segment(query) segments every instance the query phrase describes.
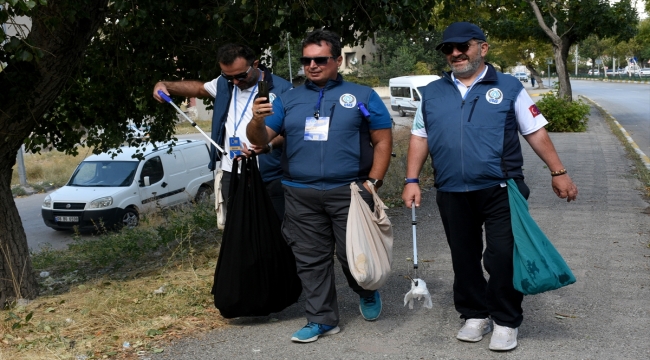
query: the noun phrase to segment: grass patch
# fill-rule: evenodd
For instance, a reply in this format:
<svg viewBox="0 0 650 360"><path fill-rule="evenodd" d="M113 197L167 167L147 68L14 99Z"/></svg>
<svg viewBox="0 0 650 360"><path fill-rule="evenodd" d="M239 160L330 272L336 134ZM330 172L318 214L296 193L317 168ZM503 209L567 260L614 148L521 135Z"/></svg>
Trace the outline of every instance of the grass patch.
<svg viewBox="0 0 650 360"><path fill-rule="evenodd" d="M404 187L404 181L406 173L407 154L410 136L410 128L404 127L396 127L393 132L393 153L397 154L392 159L388 171L384 179L384 183L380 190L379 194L386 205L391 208L404 205L401 195ZM420 186L423 191L429 191L433 186L434 182L433 171L431 163L431 157L429 156L424 164L420 174Z"/></svg>
<svg viewBox="0 0 650 360"><path fill-rule="evenodd" d="M198 132L188 121L182 120L176 124L175 130L175 134L179 135L184 134L194 133ZM195 120L195 122L199 128L208 134L211 132L212 120Z"/></svg>
<svg viewBox="0 0 650 360"><path fill-rule="evenodd" d="M214 306L211 290L222 232L217 229L213 205L207 202L159 212L142 219L140 227L116 232L102 232L94 238L81 239L78 235L67 250L56 250L46 247L31 255L35 271L50 273L38 279L42 296L27 304L21 304L1 312L5 321L0 323L0 351L6 358L17 359L92 359L107 358L134 359L146 353L160 352L165 341L221 326L225 323Z"/></svg>
<svg viewBox="0 0 650 360"><path fill-rule="evenodd" d="M75 157L55 150L42 152L39 154L26 153L24 156L25 169L27 181L31 187L37 190L43 189L47 186L52 186L59 187L64 185L69 179L77 165L86 157L93 153L89 148L85 152L82 148L79 155ZM14 165L12 173L11 185L16 186L20 184L17 165Z"/></svg>
<svg viewBox="0 0 650 360"><path fill-rule="evenodd" d="M634 162L634 167L633 174L641 183L643 187L642 191L646 198L650 198L650 171L634 148L628 141L625 135L617 124L615 119L606 111L601 107L592 101L587 99L604 117L612 132L619 140L624 147L626 151L628 158Z"/></svg>

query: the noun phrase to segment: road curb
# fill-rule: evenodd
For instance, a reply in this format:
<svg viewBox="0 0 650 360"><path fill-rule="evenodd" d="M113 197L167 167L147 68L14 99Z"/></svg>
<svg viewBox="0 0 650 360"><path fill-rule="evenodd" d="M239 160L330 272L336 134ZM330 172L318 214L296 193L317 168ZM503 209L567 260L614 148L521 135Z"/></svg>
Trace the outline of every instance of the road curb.
<svg viewBox="0 0 650 360"><path fill-rule="evenodd" d="M590 102L595 106L603 113L607 114L621 131L629 143L640 157L646 168L650 171L650 158L642 151L622 125L618 122L616 118L613 116L599 104L595 101L584 95L579 96L584 98Z"/></svg>

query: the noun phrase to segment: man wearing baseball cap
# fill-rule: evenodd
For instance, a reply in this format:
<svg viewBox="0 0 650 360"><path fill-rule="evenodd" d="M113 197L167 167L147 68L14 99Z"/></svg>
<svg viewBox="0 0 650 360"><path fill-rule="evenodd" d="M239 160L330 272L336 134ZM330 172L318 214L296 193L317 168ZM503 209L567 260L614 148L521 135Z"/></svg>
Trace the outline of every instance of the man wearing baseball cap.
<svg viewBox="0 0 650 360"><path fill-rule="evenodd" d="M523 294L513 288L513 250L514 244L506 180L513 179L522 195L527 198L530 191L524 182L522 153L519 138L520 133L549 168L553 191L568 202L576 199L578 191L563 165L544 127L548 123L521 84L516 78L497 72L492 65L484 61L489 48L485 35L479 27L467 22L456 22L447 27L443 34L443 41L435 48L444 54L451 69L442 79L432 82L424 88L421 105L414 120L408 153L405 185L402 197L407 207L420 206L421 196L418 177L427 156L431 155L435 174L436 200L450 248L454 273L454 305L465 323L457 334L457 339L469 342L477 342L494 329L489 346L490 350L505 351L516 348L518 329L523 320ZM486 280L483 274L483 265L490 277ZM483 246L483 226L485 230L485 250Z"/></svg>

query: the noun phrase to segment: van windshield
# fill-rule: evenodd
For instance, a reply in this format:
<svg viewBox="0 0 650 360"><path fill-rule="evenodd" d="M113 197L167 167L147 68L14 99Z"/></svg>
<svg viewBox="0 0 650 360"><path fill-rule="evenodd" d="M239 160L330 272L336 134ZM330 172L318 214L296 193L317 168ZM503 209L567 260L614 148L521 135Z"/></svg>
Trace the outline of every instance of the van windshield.
<svg viewBox="0 0 650 360"><path fill-rule="evenodd" d="M130 186L133 182L139 161L84 161L78 166L67 185L69 186L90 187L125 187Z"/></svg>

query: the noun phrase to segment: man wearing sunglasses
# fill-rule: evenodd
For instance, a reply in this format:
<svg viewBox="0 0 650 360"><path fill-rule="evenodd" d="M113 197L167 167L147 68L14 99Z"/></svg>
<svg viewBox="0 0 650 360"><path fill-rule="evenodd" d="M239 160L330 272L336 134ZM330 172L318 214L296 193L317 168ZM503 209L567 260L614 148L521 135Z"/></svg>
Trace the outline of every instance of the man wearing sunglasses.
<svg viewBox="0 0 650 360"><path fill-rule="evenodd" d="M217 57L221 70L221 76L206 83L194 80L172 81L161 81L154 86L153 95L158 102L165 103L158 95L158 89L168 94L185 97L215 97L213 113L211 138L218 144L222 145L227 154L218 154L215 148L211 146L211 160L209 166L211 170L215 170L216 161L220 160L223 173L221 181L221 192L227 208L229 186L234 156L241 155L249 156L252 149L261 154L258 159L261 174L280 220L284 214L284 196L280 180L282 173L280 163L283 140L281 136L276 137L259 147L249 147L249 142L246 136L246 126L252 117L252 103L257 94L257 85L260 80L266 81L269 86L271 102L280 94L291 89L292 85L287 81L273 74L260 63L252 49L245 45L227 44L218 49Z"/></svg>
<svg viewBox="0 0 650 360"><path fill-rule="evenodd" d="M563 165L544 127L547 122L519 81L514 77L497 72L492 65L484 61L489 48L484 34L478 26L465 22L458 22L450 25L443 33L443 41L436 47L444 54L451 69L443 78L424 87L421 105L414 120L407 158L406 179L402 197L407 207L420 206L421 196L418 177L427 156L431 154L435 175L436 199L451 252L454 275L454 305L465 321L457 336L458 340L476 343L494 329L489 346L491 350L506 351L516 348L518 328L523 320L522 300L524 296L513 287L513 251L514 243L506 181L513 178L525 199L529 194L522 171L523 160L519 138L519 132L551 170L552 187L557 196L568 201L576 200L578 191ZM484 276L481 260L490 277L487 281ZM483 226L485 230L486 248L483 249Z"/></svg>
<svg viewBox="0 0 650 360"><path fill-rule="evenodd" d="M347 219L351 198L350 184L355 181L361 190L361 195L372 210L373 199L370 187L379 188L388 167L392 148L392 120L383 102L376 92L368 87L343 81L338 69L342 61L340 38L329 30L315 30L303 40L301 61L308 79L304 85L282 95L272 104L263 104L260 99L255 101L253 119L248 127L248 136L253 144L262 144L279 133L285 135L285 150L282 161L286 207L283 234L293 251L306 300L307 325L293 334L290 340L301 343L316 341L318 337L339 333L339 314L334 275L334 252L341 265L349 286L360 296L360 313L366 320L373 321L379 317L382 307L379 291L362 289L350 273L346 253L346 235Z"/></svg>

